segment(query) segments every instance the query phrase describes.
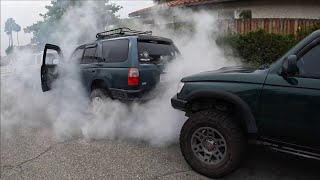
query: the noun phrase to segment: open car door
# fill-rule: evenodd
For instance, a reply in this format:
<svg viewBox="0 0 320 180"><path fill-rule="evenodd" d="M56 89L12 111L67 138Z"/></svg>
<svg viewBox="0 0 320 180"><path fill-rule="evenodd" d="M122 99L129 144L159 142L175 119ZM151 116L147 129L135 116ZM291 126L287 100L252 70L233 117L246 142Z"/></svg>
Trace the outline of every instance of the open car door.
<svg viewBox="0 0 320 180"><path fill-rule="evenodd" d="M60 47L55 45L50 44L46 44L44 50L43 55L43 59L41 69L41 84L43 92L51 90L52 84L58 77L59 74L57 65L63 61L63 56Z"/></svg>

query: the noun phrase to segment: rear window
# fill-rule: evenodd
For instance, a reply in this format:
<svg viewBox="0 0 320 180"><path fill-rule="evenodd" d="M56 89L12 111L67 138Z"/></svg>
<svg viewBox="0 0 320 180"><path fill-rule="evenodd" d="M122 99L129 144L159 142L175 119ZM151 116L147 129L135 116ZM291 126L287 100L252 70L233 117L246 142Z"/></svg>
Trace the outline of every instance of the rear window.
<svg viewBox="0 0 320 180"><path fill-rule="evenodd" d="M150 62L151 63L165 63L172 60L173 59L178 55L178 52L174 45L168 42L158 41L139 41L138 44L139 54L139 58L140 62L146 63Z"/></svg>
<svg viewBox="0 0 320 180"><path fill-rule="evenodd" d="M120 40L115 40L107 41L103 42L103 56L105 60L105 62L122 62L127 60L129 47L129 42L127 39L124 39Z"/></svg>

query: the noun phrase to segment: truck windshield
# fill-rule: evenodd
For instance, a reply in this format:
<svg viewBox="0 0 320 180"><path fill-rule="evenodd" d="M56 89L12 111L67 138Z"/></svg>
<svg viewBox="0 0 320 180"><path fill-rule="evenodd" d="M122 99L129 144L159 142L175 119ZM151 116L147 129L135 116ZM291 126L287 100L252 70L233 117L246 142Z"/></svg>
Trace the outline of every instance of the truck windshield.
<svg viewBox="0 0 320 180"><path fill-rule="evenodd" d="M179 53L175 46L169 42L159 41L147 41L143 40L145 41L140 41L138 42L139 54L139 59L141 63L148 63L163 64L168 62L176 58L176 57Z"/></svg>

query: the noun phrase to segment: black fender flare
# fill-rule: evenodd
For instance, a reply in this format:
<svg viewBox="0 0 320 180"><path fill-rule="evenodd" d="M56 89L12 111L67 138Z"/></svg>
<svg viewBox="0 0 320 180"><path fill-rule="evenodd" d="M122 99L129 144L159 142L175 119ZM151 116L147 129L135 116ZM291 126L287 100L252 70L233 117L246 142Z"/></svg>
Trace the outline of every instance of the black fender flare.
<svg viewBox="0 0 320 180"><path fill-rule="evenodd" d="M238 96L229 92L218 90L198 90L189 94L186 98L187 102L191 102L196 99L202 98L203 99L208 98L212 98L226 101L231 103L235 105L237 110L240 114L249 134L254 134L258 133L257 124L253 115L251 109L247 103Z"/></svg>

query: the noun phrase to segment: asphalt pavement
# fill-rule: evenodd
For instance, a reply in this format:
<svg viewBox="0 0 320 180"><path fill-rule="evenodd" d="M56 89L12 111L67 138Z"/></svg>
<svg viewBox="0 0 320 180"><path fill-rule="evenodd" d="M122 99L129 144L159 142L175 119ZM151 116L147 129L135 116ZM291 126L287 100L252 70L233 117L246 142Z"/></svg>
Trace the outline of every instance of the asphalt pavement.
<svg viewBox="0 0 320 180"><path fill-rule="evenodd" d="M110 140L106 139L94 140L86 140L76 137L63 140L56 140L49 129L41 128L36 129L17 130L8 135L1 135L1 179L92 179L179 179L183 180L194 179L209 179L191 170L184 160L180 152L178 142L164 147L155 147L134 139L122 139ZM238 179L236 180L249 179L269 180L278 179L300 179L304 180L311 179L320 179L320 162L282 154L260 148L250 147L246 159L237 171L222 179Z"/></svg>

